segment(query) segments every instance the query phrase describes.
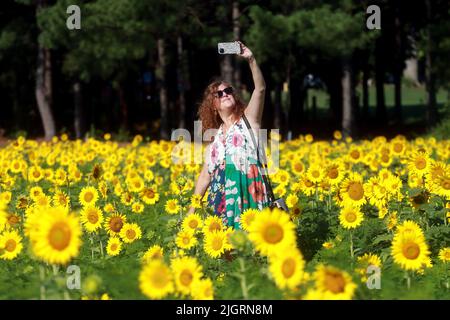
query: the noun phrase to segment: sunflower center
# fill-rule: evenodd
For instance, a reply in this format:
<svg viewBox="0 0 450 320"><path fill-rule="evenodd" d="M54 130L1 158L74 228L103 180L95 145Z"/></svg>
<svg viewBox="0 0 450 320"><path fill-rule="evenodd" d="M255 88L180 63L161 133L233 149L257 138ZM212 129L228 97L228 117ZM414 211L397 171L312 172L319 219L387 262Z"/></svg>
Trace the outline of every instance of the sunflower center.
<svg viewBox="0 0 450 320"><path fill-rule="evenodd" d="M66 223L62 222L58 222L53 225L48 235L49 244L55 249L61 251L65 249L70 244L71 236L71 231L69 227Z"/></svg>
<svg viewBox="0 0 450 320"><path fill-rule="evenodd" d="M198 224L198 221L194 220L191 220L189 223L189 227L193 229L197 228Z"/></svg>
<svg viewBox="0 0 450 320"><path fill-rule="evenodd" d="M310 180L306 180L305 182L305 186L308 187L312 187L313 185L313 184Z"/></svg>
<svg viewBox="0 0 450 320"><path fill-rule="evenodd" d="M11 215L8 219L8 223L11 225L14 225L18 223L19 221L19 217L15 215Z"/></svg>
<svg viewBox="0 0 450 320"><path fill-rule="evenodd" d="M339 293L344 292L345 286L345 280L342 275L343 274L331 272L327 272L325 276L325 285L328 290L336 294Z"/></svg>
<svg viewBox="0 0 450 320"><path fill-rule="evenodd" d="M115 251L119 248L118 247L117 243L115 243L111 245L111 251Z"/></svg>
<svg viewBox="0 0 450 320"><path fill-rule="evenodd" d="M347 222L351 223L355 221L357 219L357 215L353 212L349 212L346 214L346 218Z"/></svg>
<svg viewBox="0 0 450 320"><path fill-rule="evenodd" d="M279 242L283 239L283 234L284 236L283 229L277 224L271 224L265 228L263 235L264 240L269 243L271 244L275 244Z"/></svg>
<svg viewBox="0 0 450 320"><path fill-rule="evenodd" d="M84 196L84 200L87 202L91 202L92 201L94 197L92 193L91 192L87 192Z"/></svg>
<svg viewBox="0 0 450 320"><path fill-rule="evenodd" d="M420 248L417 244L413 242L408 242L403 248L403 253L406 258L412 260L416 259L419 256L420 252Z"/></svg>
<svg viewBox="0 0 450 320"><path fill-rule="evenodd" d="M285 260L282 265L282 272L285 278L290 278L294 274L296 265L295 260L291 258L289 258Z"/></svg>
<svg viewBox="0 0 450 320"><path fill-rule="evenodd" d="M213 250L218 251L222 249L223 244L223 240L221 238L215 237L212 241L211 246Z"/></svg>
<svg viewBox="0 0 450 320"><path fill-rule="evenodd" d="M122 230L123 223L122 219L119 217L112 217L109 224L110 230L111 230L115 232L120 232L121 228Z"/></svg>
<svg viewBox="0 0 450 320"><path fill-rule="evenodd" d="M97 223L99 219L98 214L95 212L91 211L90 213L89 211L87 218L90 223L93 224Z"/></svg>
<svg viewBox="0 0 450 320"><path fill-rule="evenodd" d="M348 190L348 192L351 199L356 201L362 199L364 194L364 190L362 185L358 182L353 182L349 185Z"/></svg>
<svg viewBox="0 0 450 320"><path fill-rule="evenodd" d="M193 279L193 277L192 273L188 270L183 270L180 275L180 281L183 286L189 286L191 283Z"/></svg>
<svg viewBox="0 0 450 320"><path fill-rule="evenodd" d="M450 179L446 178L448 179L443 179L443 180L442 184L441 184L444 189L449 190L450 190Z"/></svg>
<svg viewBox="0 0 450 320"><path fill-rule="evenodd" d="M189 244L190 240L190 238L188 237L183 237L182 240L183 244L185 244L185 245Z"/></svg>
<svg viewBox="0 0 450 320"><path fill-rule="evenodd" d="M210 232L217 231L221 230L221 228L220 224L216 222L212 222L209 227L209 230Z"/></svg>
<svg viewBox="0 0 450 320"><path fill-rule="evenodd" d="M351 156L353 159L357 159L361 156L360 155L359 151L355 150L351 152Z"/></svg>
<svg viewBox="0 0 450 320"><path fill-rule="evenodd" d="M426 165L426 160L424 158L420 157L415 160L415 165L417 169L421 170L425 169Z"/></svg>
<svg viewBox="0 0 450 320"><path fill-rule="evenodd" d="M328 177L331 179L336 179L338 176L338 170L334 168L332 169L328 172Z"/></svg>
<svg viewBox="0 0 450 320"><path fill-rule="evenodd" d="M15 249L17 245L16 241L13 239L8 239L6 242L5 246L5 250L9 252L13 252Z"/></svg>
<svg viewBox="0 0 450 320"><path fill-rule="evenodd" d="M294 166L295 171L300 172L303 170L303 166L299 163L296 163Z"/></svg>
<svg viewBox="0 0 450 320"><path fill-rule="evenodd" d="M35 178L39 178L40 176L40 172L39 171L35 171L34 170L33 175Z"/></svg>
<svg viewBox="0 0 450 320"><path fill-rule="evenodd" d="M312 172L312 176L315 178L321 177L320 176L320 172L319 172L316 170Z"/></svg>
<svg viewBox="0 0 450 320"><path fill-rule="evenodd" d="M403 145L400 143L395 143L394 146L394 148L393 148L395 152L400 153L403 149Z"/></svg>
<svg viewBox="0 0 450 320"><path fill-rule="evenodd" d="M382 162L389 162L389 155L385 154L383 154L381 158Z"/></svg>
<svg viewBox="0 0 450 320"><path fill-rule="evenodd" d="M130 229L126 231L126 237L129 239L134 239L136 237L136 233L135 230L131 229Z"/></svg>

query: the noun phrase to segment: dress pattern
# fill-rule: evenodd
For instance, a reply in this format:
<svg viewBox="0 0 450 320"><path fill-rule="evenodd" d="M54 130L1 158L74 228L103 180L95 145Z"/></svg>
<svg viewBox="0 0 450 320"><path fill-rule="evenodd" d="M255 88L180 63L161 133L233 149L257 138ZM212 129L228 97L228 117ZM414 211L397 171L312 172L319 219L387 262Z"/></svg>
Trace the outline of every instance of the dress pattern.
<svg viewBox="0 0 450 320"><path fill-rule="evenodd" d="M210 150L207 157L208 165L208 169L211 179L208 196L208 205L214 209L214 213L220 217L226 226L230 226L240 230L240 217L241 213L248 209L253 208L261 210L269 205L266 189L261 176L261 169L258 163L256 150L249 132L242 117L232 125L224 135L223 125L220 126L210 146Z"/></svg>

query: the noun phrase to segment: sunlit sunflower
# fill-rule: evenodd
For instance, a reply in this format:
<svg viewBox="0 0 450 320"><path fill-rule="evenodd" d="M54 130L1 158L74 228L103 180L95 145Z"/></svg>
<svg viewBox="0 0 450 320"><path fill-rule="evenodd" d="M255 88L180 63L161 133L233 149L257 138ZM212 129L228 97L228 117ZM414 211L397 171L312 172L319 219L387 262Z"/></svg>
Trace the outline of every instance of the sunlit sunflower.
<svg viewBox="0 0 450 320"><path fill-rule="evenodd" d="M58 190L60 191L55 192L52 199L53 201L53 205L56 206L69 207L70 203L70 199L68 195L62 191Z"/></svg>
<svg viewBox="0 0 450 320"><path fill-rule="evenodd" d="M408 164L407 162L407 167L410 173L417 175L418 177L422 177L426 175L429 171L431 163L431 161L427 152L423 150L413 152L410 156Z"/></svg>
<svg viewBox="0 0 450 320"><path fill-rule="evenodd" d="M249 227L258 213L260 212L260 210L254 209L248 209L244 211L240 217L240 223L243 230L248 231Z"/></svg>
<svg viewBox="0 0 450 320"><path fill-rule="evenodd" d="M221 256L226 250L230 250L232 247L228 239L227 231L214 231L209 233L205 234L204 241L204 249L207 254L213 258L217 258Z"/></svg>
<svg viewBox="0 0 450 320"><path fill-rule="evenodd" d="M155 259L162 259L164 251L162 247L158 245L153 245L146 251L142 258L143 261L147 263L152 260Z"/></svg>
<svg viewBox="0 0 450 320"><path fill-rule="evenodd" d="M197 214L193 213L185 217L182 223L182 229L186 230L197 231L201 229L203 225L203 223L200 216Z"/></svg>
<svg viewBox="0 0 450 320"><path fill-rule="evenodd" d="M22 242L22 238L16 230L11 230L9 231L4 231L0 236L0 259L11 260L15 258L19 255L23 248Z"/></svg>
<svg viewBox="0 0 450 320"><path fill-rule="evenodd" d="M80 215L80 219L85 229L89 232L94 232L98 231L101 227L104 219L101 210L94 206L90 205L83 208Z"/></svg>
<svg viewBox="0 0 450 320"><path fill-rule="evenodd" d="M191 206L194 208L198 209L202 208L202 196L199 194L193 194L191 198Z"/></svg>
<svg viewBox="0 0 450 320"><path fill-rule="evenodd" d="M192 285L202 277L202 266L198 264L197 260L194 257L187 257L176 258L172 260L171 264L171 268L173 272L175 282L176 290L180 293L185 295L189 295L192 289Z"/></svg>
<svg viewBox="0 0 450 320"><path fill-rule="evenodd" d="M328 179L329 183L333 185L337 185L343 180L344 176L344 169L345 171L343 164L340 162L333 162L333 163L329 165L326 169L325 173L325 177Z"/></svg>
<svg viewBox="0 0 450 320"><path fill-rule="evenodd" d="M31 230L30 238L33 245L33 251L37 257L51 264L65 264L78 255L81 242L81 230L78 218L71 214L61 207L55 207L46 209L35 214L40 218L32 220L37 226Z"/></svg>
<svg viewBox="0 0 450 320"><path fill-rule="evenodd" d="M424 234L422 230L419 225L415 222L410 220L405 220L399 225L397 227L396 231L396 235L408 235L410 234L416 236L423 237L424 239Z"/></svg>
<svg viewBox="0 0 450 320"><path fill-rule="evenodd" d="M343 208L342 207L339 217L340 224L346 229L352 229L358 227L362 222L364 218L363 213L356 207L347 206Z"/></svg>
<svg viewBox="0 0 450 320"><path fill-rule="evenodd" d="M277 250L281 247L289 246L295 244L296 238L294 230L295 226L290 219L289 215L280 209L276 208L272 210L270 208L266 208L257 215L249 228L249 238L253 243L258 251L263 255L267 255Z"/></svg>
<svg viewBox="0 0 450 320"><path fill-rule="evenodd" d="M117 256L120 252L122 248L122 244L121 240L117 237L110 237L107 244L106 249L108 255L113 256Z"/></svg>
<svg viewBox="0 0 450 320"><path fill-rule="evenodd" d="M178 199L170 199L166 201L165 207L165 211L170 214L176 214L180 212L181 207L179 204L179 203Z"/></svg>
<svg viewBox="0 0 450 320"><path fill-rule="evenodd" d="M212 280L208 278L206 279L197 280L192 286L192 298L195 300L213 300L214 298L214 289Z"/></svg>
<svg viewBox="0 0 450 320"><path fill-rule="evenodd" d="M141 228L135 223L125 223L121 229L119 235L123 242L127 243L131 243L138 239L140 239L142 235Z"/></svg>
<svg viewBox="0 0 450 320"><path fill-rule="evenodd" d="M41 187L37 186L35 186L30 188L30 198L34 201L36 201L40 195L44 194L44 193Z"/></svg>
<svg viewBox="0 0 450 320"><path fill-rule="evenodd" d="M221 231L223 228L223 223L221 219L217 216L211 216L213 215L209 216L205 219L204 224L202 231L205 234L216 231Z"/></svg>
<svg viewBox="0 0 450 320"><path fill-rule="evenodd" d="M422 268L427 262L430 253L427 245L423 236L418 235L412 232L404 233L395 235L391 245L392 254L395 263L399 264L402 269L409 270L418 270Z"/></svg>
<svg viewBox="0 0 450 320"><path fill-rule="evenodd" d="M95 205L95 204L98 199L99 195L97 190L93 187L84 187L81 191L79 195L79 201L82 205L83 206Z"/></svg>
<svg viewBox="0 0 450 320"><path fill-rule="evenodd" d="M291 247L289 248L285 248L285 250L281 250L275 254L270 256L270 264L269 269L273 277L278 288L283 289L295 289L302 281L303 277L305 262L302 255L299 250L295 247Z"/></svg>
<svg viewBox="0 0 450 320"><path fill-rule="evenodd" d="M115 213L105 219L104 227L108 234L111 236L119 235L120 232L123 226L127 221L126 217L124 215L117 213Z"/></svg>
<svg viewBox="0 0 450 320"><path fill-rule="evenodd" d="M369 266L381 268L381 260L379 256L375 254L369 253L367 253L362 256L357 257L357 262L358 266L355 271L360 274L362 283L367 281L367 271Z"/></svg>
<svg viewBox="0 0 450 320"><path fill-rule="evenodd" d="M139 285L140 289L145 295L151 299L161 299L165 297L169 294L174 292L173 276L171 271L169 267L160 259L156 259L150 261L144 265L139 276Z"/></svg>
<svg viewBox="0 0 450 320"><path fill-rule="evenodd" d="M325 175L325 174L324 170L322 166L316 163L312 163L314 164L311 164L306 173L307 178L312 182L315 183L321 182Z"/></svg>
<svg viewBox="0 0 450 320"><path fill-rule="evenodd" d="M150 205L154 204L159 201L160 196L155 187L147 187L149 188L144 188L140 194L141 195L141 199L147 204L151 204Z"/></svg>
<svg viewBox="0 0 450 320"><path fill-rule="evenodd" d="M194 234L194 230L184 229L186 230L181 230L177 235L175 241L176 244L179 248L184 249L189 249L193 247L197 244L197 239Z"/></svg>
<svg viewBox="0 0 450 320"><path fill-rule="evenodd" d="M329 300L347 300L352 299L354 293L357 286L353 283L352 279L348 273L340 270L332 266L319 265L314 273L313 277L315 280L315 285L318 291L322 294L320 299Z"/></svg>
<svg viewBox="0 0 450 320"><path fill-rule="evenodd" d="M450 262L450 247L446 247L439 250L439 255L438 255L440 260L444 262Z"/></svg>
<svg viewBox="0 0 450 320"><path fill-rule="evenodd" d="M144 210L144 205L140 202L137 201L132 204L132 212L137 213L142 213Z"/></svg>
<svg viewBox="0 0 450 320"><path fill-rule="evenodd" d="M355 172L353 172L342 182L340 190L340 195L343 200L343 204L345 204L360 207L366 202L364 186L362 176Z"/></svg>

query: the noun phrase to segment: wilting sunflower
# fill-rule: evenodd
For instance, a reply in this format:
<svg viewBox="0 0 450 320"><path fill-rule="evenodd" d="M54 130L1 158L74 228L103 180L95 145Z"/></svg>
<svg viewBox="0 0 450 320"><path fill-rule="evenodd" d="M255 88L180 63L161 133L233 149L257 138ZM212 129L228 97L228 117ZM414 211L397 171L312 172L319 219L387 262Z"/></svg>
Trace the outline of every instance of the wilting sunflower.
<svg viewBox="0 0 450 320"><path fill-rule="evenodd" d="M272 209L266 208L257 215L249 228L249 238L253 243L258 251L263 255L267 255L277 250L281 247L289 246L295 244L295 231L294 233L295 226L290 219L289 215L280 209L276 208Z"/></svg>
<svg viewBox="0 0 450 320"><path fill-rule="evenodd" d="M218 258L227 250L233 249L228 239L228 235L226 231L214 231L205 234L204 241L204 249L206 253L210 256L214 258Z"/></svg>
<svg viewBox="0 0 450 320"><path fill-rule="evenodd" d="M360 207L366 202L364 186L363 182L363 178L358 173L352 172L342 183L339 193L343 200L343 204L345 204Z"/></svg>
<svg viewBox="0 0 450 320"><path fill-rule="evenodd" d="M177 234L175 242L178 247L182 249L189 249L193 247L197 244L197 240L194 234L194 231L190 230L182 230Z"/></svg>
<svg viewBox="0 0 450 320"><path fill-rule="evenodd" d="M405 233L396 234L393 239L391 248L393 257L395 263L399 264L403 269L408 270L419 270L423 268L427 263L430 253L427 245L423 236L412 232Z"/></svg>
<svg viewBox="0 0 450 320"><path fill-rule="evenodd" d="M142 235L141 228L135 223L125 223L121 229L120 233L119 234L123 242L127 243L131 243L138 239L140 239Z"/></svg>
<svg viewBox="0 0 450 320"><path fill-rule="evenodd" d="M446 247L441 249L440 248L439 255L439 259L444 262L450 262L450 247Z"/></svg>
<svg viewBox="0 0 450 320"><path fill-rule="evenodd" d="M253 209L248 209L244 211L240 217L240 223L243 230L248 231L248 229L251 224L256 216L260 211L261 210Z"/></svg>
<svg viewBox="0 0 450 320"><path fill-rule="evenodd" d="M106 249L108 255L113 256L117 256L120 252L122 248L122 244L121 240L117 237L110 237L107 244Z"/></svg>
<svg viewBox="0 0 450 320"><path fill-rule="evenodd" d="M78 255L81 242L81 230L78 218L71 214L61 207L48 208L35 214L40 218L32 220L37 225L31 230L30 237L33 247L33 251L37 257L51 264L65 264Z"/></svg>
<svg viewBox="0 0 450 320"><path fill-rule="evenodd" d="M171 268L173 272L176 287L177 291L182 294L186 295L190 294L192 289L192 285L202 277L202 267L198 263L196 259L192 257L182 257L173 259L171 263Z"/></svg>
<svg viewBox="0 0 450 320"><path fill-rule="evenodd" d="M313 276L315 280L315 284L316 288L321 294L321 299L330 300L347 300L352 299L355 290L357 286L353 283L352 279L348 273L340 270L334 267L330 266L319 265L316 270Z"/></svg>
<svg viewBox="0 0 450 320"><path fill-rule="evenodd" d="M201 229L203 225L203 223L200 216L197 214L193 213L185 217L182 224L182 229L187 230L194 231L194 232Z"/></svg>
<svg viewBox="0 0 450 320"><path fill-rule="evenodd" d="M214 290L212 280L208 278L206 279L197 280L192 286L192 298L195 300L213 300L214 298Z"/></svg>
<svg viewBox="0 0 450 320"><path fill-rule="evenodd" d="M217 216L211 216L213 215L209 216L205 219L204 224L202 231L205 234L215 231L221 231L223 228L223 223L221 219Z"/></svg>
<svg viewBox="0 0 450 320"><path fill-rule="evenodd" d="M119 235L120 232L127 220L125 216L121 214L117 213L115 213L105 219L104 227L108 234L111 236Z"/></svg>
<svg viewBox="0 0 450 320"><path fill-rule="evenodd" d="M170 269L163 261L159 259L155 259L150 261L144 265L141 271L139 278L139 283L140 289L145 295L151 299L161 299L174 291L173 278L172 273Z"/></svg>
<svg viewBox="0 0 450 320"><path fill-rule="evenodd" d="M84 187L81 191L79 195L79 202L85 207L91 205L95 205L95 204L98 199L99 195L97 190L93 187Z"/></svg>
<svg viewBox="0 0 450 320"><path fill-rule="evenodd" d="M0 259L11 260L15 258L19 255L23 248L22 242L22 238L16 230L7 231L3 232L0 236Z"/></svg>
<svg viewBox="0 0 450 320"><path fill-rule="evenodd" d="M162 247L158 245L153 245L146 251L142 258L143 261L147 263L152 260L157 259L162 259L164 251Z"/></svg>
<svg viewBox="0 0 450 320"><path fill-rule="evenodd" d="M343 208L342 207L339 217L340 224L346 229L352 229L358 227L364 219L363 214L358 208L350 206L347 206Z"/></svg>
<svg viewBox="0 0 450 320"><path fill-rule="evenodd" d="M281 250L274 255L270 256L270 265L269 269L273 277L278 288L283 289L294 289L302 282L303 277L305 262L302 255L299 250L295 247L291 247Z"/></svg>
<svg viewBox="0 0 450 320"><path fill-rule="evenodd" d="M80 215L80 219L85 229L89 232L95 232L99 230L100 229L103 222L103 215L100 209L94 206L90 205L83 208Z"/></svg>

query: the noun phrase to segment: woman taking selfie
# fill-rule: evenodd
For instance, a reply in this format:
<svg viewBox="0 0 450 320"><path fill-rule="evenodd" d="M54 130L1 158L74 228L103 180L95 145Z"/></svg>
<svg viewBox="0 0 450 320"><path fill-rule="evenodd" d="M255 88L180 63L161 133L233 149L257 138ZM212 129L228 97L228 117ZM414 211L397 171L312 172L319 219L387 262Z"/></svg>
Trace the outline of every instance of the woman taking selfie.
<svg viewBox="0 0 450 320"><path fill-rule="evenodd" d="M203 133L209 129L217 129L214 139L206 148L204 165L197 181L194 193L203 196L209 186L208 204L226 225L237 229L240 228L240 214L250 208L261 209L269 205L265 186L261 175L262 171L257 156L257 151L244 118L246 117L257 138L257 133L260 128L264 103L265 89L265 82L261 71L250 49L242 43L238 42L241 48L241 53L236 54L248 61L252 74L254 85L254 89L248 105L244 104L231 85L224 81L216 81L208 85L205 91L198 112L199 117L202 122ZM195 210L190 207L189 214Z"/></svg>

